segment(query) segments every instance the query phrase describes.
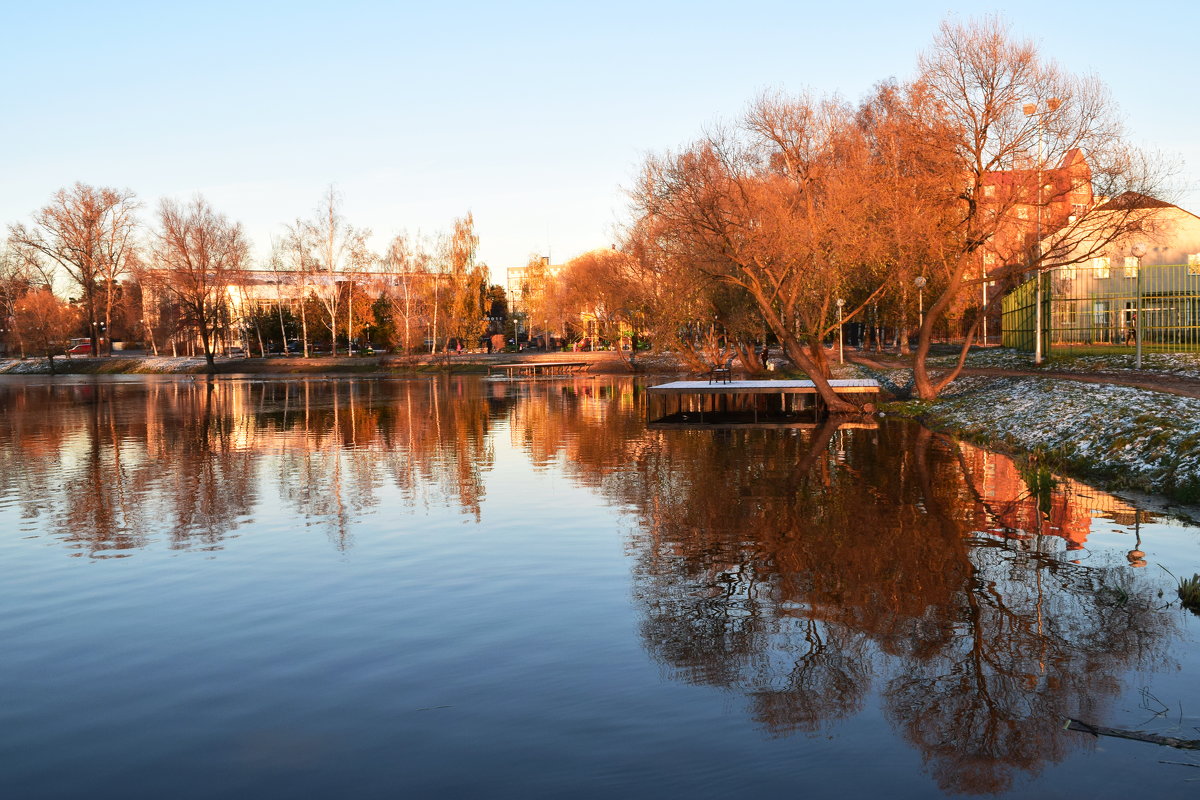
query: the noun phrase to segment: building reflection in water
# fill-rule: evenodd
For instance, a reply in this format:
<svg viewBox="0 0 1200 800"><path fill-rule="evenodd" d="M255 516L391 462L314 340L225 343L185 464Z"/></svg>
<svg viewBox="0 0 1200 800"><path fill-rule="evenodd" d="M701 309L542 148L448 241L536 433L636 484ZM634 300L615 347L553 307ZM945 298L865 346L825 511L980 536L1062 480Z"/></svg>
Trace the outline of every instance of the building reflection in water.
<svg viewBox="0 0 1200 800"><path fill-rule="evenodd" d="M497 445L525 452L535 470L557 470L600 493L627 514L640 631L646 648L676 680L733 690L746 697L752 716L773 735L816 732L857 713L878 692L888 722L921 754L943 791L995 793L1089 742L1061 729L1065 717L1100 719L1128 670L1162 668L1175 628L1145 570L1079 558L1096 515L1125 522L1146 520L1145 513L1082 485L1025 474L1010 460L903 423L847 432L830 423L811 430L646 430L641 391L628 379L509 384L470 380L195 381L8 385L0 393L0 495L79 555L114 558L165 539L173 548L220 548L227 538L253 529L246 523L275 502L340 548L352 547L355 521L388 499L415 515L428 504L456 507L467 519L480 520Z"/></svg>

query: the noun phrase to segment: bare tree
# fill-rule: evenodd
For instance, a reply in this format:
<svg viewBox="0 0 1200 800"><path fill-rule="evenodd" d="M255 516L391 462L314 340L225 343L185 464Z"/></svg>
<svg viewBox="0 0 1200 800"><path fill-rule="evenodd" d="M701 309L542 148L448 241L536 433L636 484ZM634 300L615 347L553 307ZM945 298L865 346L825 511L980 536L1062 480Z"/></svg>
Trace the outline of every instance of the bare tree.
<svg viewBox="0 0 1200 800"><path fill-rule="evenodd" d="M99 352L99 323L103 321L103 331L111 329L113 295L117 281L134 266L137 256L135 237L137 227L136 212L139 206L132 191L76 183L73 187L56 192L50 203L34 213L31 228L19 223L9 227L10 242L62 269L80 289L94 354Z"/></svg>
<svg viewBox="0 0 1200 800"><path fill-rule="evenodd" d="M24 341L21 328L15 324L15 310L16 302L33 288L37 282L37 273L15 247L7 246L0 252L0 335L11 350L11 342L7 339L10 334L17 338L19 348L24 356ZM43 276L41 283L48 283Z"/></svg>
<svg viewBox="0 0 1200 800"><path fill-rule="evenodd" d="M36 353L40 353L47 358L51 374L55 374L54 355L62 352L71 334L79 322L78 311L53 294L49 289L43 288L28 292L16 300L13 307L14 322L23 343Z"/></svg>
<svg viewBox="0 0 1200 800"><path fill-rule="evenodd" d="M159 228L156 232L152 255L157 285L173 296L189 320L196 326L209 370L215 367L215 343L217 331L227 322L230 284L247 265L249 247L241 226L215 211L202 197L198 196L184 207L171 200L162 200L159 210Z"/></svg>
<svg viewBox="0 0 1200 800"><path fill-rule="evenodd" d="M307 323L307 300L308 288L315 271L315 261L306 232L305 223L298 219L295 224L287 226L287 231L282 241L278 243L272 255L271 266L276 275L277 295L282 303L282 287L285 274L298 295L301 328L301 344L303 357L308 358L310 350L310 340ZM279 309L281 329L283 325L282 305ZM286 353L287 346L285 341L284 348Z"/></svg>
<svg viewBox="0 0 1200 800"><path fill-rule="evenodd" d="M968 328L957 365L935 381L926 364L935 327L969 291L974 296L983 281L1004 280L1026 272L1038 273L1052 265L1085 259L1145 223L1147 210L1131 204L1099 219L1086 214L1054 216L1048 212L1078 187L1072 182L1047 182L1047 166L1060 164L1077 152L1088 162L1093 194L1110 198L1129 192L1154 195L1161 187L1162 166L1134 150L1125 140L1119 114L1105 87L1096 78L1071 75L1039 54L1033 42L1013 40L1006 25L996 18L964 23L945 21L919 64L919 75L910 93L911 128L924 147L941 152L948 167L940 194L925 197L943 206L936 214L945 224L933 232L940 255L924 264L940 286L920 330L914 365L917 394L932 400L958 375L984 314L978 313ZM980 263L989 252L1005 267L981 275ZM1033 208L1035 218L1014 222L1014 217Z"/></svg>
<svg viewBox="0 0 1200 800"><path fill-rule="evenodd" d="M331 352L336 356L338 321L343 284L351 288L355 276L367 266L372 258L366 243L371 231L364 229L356 229L348 224L340 211L341 197L330 185L311 219L298 220L293 230L301 239L310 262L314 286L314 294L327 315L327 323L331 336Z"/></svg>
<svg viewBox="0 0 1200 800"><path fill-rule="evenodd" d="M430 263L432 258L428 244L421 236L411 237L401 232L391 240L383 260L391 276L387 294L393 324L399 319L400 329L396 331L402 351L407 355L414 348L414 325L420 323L429 309L428 292L432 288L429 284Z"/></svg>

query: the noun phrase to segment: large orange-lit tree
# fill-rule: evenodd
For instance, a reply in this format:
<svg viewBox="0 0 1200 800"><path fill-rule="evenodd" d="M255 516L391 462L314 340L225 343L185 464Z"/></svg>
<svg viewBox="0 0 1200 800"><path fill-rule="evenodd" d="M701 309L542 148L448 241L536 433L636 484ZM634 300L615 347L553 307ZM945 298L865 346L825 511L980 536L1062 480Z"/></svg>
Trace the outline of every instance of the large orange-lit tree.
<svg viewBox="0 0 1200 800"><path fill-rule="evenodd" d="M996 281L1008 286L1018 275L1086 259L1145 224L1148 211L1131 207L1101 216L1085 213L1057 220L1048 211L1077 186L1045 180L1048 170L1076 151L1090 166L1091 195L1112 198L1131 191L1148 196L1162 192L1163 166L1134 149L1125 139L1118 110L1106 88L1095 77L1072 75L1039 53L1034 43L1015 39L1001 19L991 18L972 22L944 21L930 48L919 58L919 72L898 112L909 124L897 133L906 146L944 165L940 189L930 186L923 201L933 206L934 226L917 235L927 237L920 266L936 287L919 333L914 365L916 391L922 399L934 399L959 373L984 317L979 306L967 326L957 365L938 377L932 374L927 363L935 329L949 313L962 308L964 297L977 297L981 283ZM997 191L998 176L1005 175L1017 183L1007 191ZM989 254L996 268L986 268Z"/></svg>

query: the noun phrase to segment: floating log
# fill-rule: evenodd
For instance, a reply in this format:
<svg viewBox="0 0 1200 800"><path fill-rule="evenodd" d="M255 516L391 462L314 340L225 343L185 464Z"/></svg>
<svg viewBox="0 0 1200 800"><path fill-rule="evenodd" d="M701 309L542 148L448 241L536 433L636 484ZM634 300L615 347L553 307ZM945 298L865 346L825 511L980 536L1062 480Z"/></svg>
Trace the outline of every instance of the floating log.
<svg viewBox="0 0 1200 800"><path fill-rule="evenodd" d="M1089 724L1075 719L1068 719L1065 728L1072 731L1091 734L1095 736L1106 736L1150 743L1185 750L1200 750L1200 740L1191 740L1172 737L1141 731L1134 731Z"/></svg>

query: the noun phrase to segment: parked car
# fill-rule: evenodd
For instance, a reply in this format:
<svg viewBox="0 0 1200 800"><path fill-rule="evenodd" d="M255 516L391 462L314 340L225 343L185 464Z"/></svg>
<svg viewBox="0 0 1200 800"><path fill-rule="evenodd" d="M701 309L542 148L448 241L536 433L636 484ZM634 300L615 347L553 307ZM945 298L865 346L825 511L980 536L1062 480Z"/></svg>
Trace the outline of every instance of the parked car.
<svg viewBox="0 0 1200 800"><path fill-rule="evenodd" d="M89 355L93 352L90 339L70 339L70 348L66 351L68 355Z"/></svg>

